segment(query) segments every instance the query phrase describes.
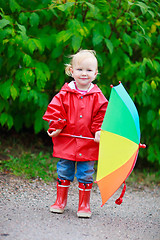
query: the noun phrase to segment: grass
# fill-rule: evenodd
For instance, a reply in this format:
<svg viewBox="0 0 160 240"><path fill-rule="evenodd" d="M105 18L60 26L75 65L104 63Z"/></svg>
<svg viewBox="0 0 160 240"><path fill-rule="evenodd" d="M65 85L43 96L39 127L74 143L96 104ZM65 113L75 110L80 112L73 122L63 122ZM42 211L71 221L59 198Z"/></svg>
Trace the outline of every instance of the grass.
<svg viewBox="0 0 160 240"><path fill-rule="evenodd" d="M11 134L6 134L6 132L2 132L0 136L0 172L7 174L13 174L16 176L21 176L28 179L42 179L47 182L55 180L57 177L56 166L58 159L52 157L52 144L51 139L44 134L36 136L32 133L26 133L20 135L14 132L9 133Z"/></svg>
<svg viewBox="0 0 160 240"><path fill-rule="evenodd" d="M16 176L20 176L24 178L31 179L41 179L47 182L54 181L57 177L56 166L58 159L52 157L52 144L51 140L47 135L43 134L36 136L32 133L25 133L20 135L14 132L11 132L7 135L5 130L0 135L0 172L7 174L13 174ZM127 184L133 185L146 186L154 186L152 185L160 186L160 177L159 172L151 172L145 169L141 170L135 169L131 174L127 180ZM96 173L93 178L96 179Z"/></svg>
<svg viewBox="0 0 160 240"><path fill-rule="evenodd" d="M11 173L17 176L23 176L24 178L31 179L42 179L45 181L52 181L57 178L56 167L56 162L57 159L52 158L49 154L41 152L39 153L23 152L20 157L16 157L9 154L8 155L8 159L4 161L1 162L1 166L0 171L6 173Z"/></svg>
<svg viewBox="0 0 160 240"><path fill-rule="evenodd" d="M126 181L129 185L140 186L149 186L147 187L159 186L160 188L160 177L159 172L149 172L145 169L142 170L136 169L135 168L129 177Z"/></svg>

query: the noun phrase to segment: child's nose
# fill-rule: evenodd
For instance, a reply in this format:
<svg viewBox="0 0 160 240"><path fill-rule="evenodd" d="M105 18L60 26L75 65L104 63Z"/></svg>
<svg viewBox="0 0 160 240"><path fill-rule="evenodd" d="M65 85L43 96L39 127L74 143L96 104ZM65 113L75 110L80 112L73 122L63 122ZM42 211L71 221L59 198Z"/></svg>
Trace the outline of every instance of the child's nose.
<svg viewBox="0 0 160 240"><path fill-rule="evenodd" d="M86 75L86 71L84 69L82 72L82 75Z"/></svg>

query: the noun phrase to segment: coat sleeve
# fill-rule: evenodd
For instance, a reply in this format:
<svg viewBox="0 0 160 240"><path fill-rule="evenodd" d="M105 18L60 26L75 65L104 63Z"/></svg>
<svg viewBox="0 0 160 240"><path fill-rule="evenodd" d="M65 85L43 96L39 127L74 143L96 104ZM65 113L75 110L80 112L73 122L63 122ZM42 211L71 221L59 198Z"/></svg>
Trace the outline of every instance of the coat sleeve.
<svg viewBox="0 0 160 240"><path fill-rule="evenodd" d="M99 93L95 100L95 109L94 107L92 122L91 127L91 131L94 135L97 131L101 130L101 127L105 114L108 104L108 100L106 99L102 93L100 95Z"/></svg>
<svg viewBox="0 0 160 240"><path fill-rule="evenodd" d="M52 100L48 106L46 111L43 117L44 120L49 122L49 127L48 131L52 131L51 132L57 129L62 129L66 126L67 122L66 113L63 103L63 95L59 93L52 99Z"/></svg>

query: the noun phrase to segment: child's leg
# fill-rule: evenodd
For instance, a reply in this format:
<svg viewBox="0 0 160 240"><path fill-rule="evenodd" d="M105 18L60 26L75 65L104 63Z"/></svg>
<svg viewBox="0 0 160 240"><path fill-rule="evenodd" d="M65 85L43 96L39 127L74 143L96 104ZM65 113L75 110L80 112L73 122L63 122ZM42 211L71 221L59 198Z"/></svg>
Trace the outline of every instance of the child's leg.
<svg viewBox="0 0 160 240"><path fill-rule="evenodd" d="M57 198L55 203L50 207L50 211L56 213L63 213L66 205L67 203L68 190L70 185L70 181L73 181L74 177L75 166L75 162L63 159L60 159L60 160L57 165L58 178L57 181Z"/></svg>
<svg viewBox="0 0 160 240"><path fill-rule="evenodd" d="M86 183L93 183L93 175L95 171L94 168L94 161L85 161L83 162L77 162L77 170L76 175L75 175L78 181L79 182L88 184Z"/></svg>
<svg viewBox="0 0 160 240"><path fill-rule="evenodd" d="M75 168L75 161L68 160L64 159L60 159L58 163L57 164L57 168L58 178L64 180L68 180L72 182L74 180Z"/></svg>
<svg viewBox="0 0 160 240"><path fill-rule="evenodd" d="M94 162L92 161L88 161L86 162L77 162L77 171L76 175L77 179L79 182L79 205L77 215L79 217L91 217L90 204L90 195L92 187L93 181L94 166Z"/></svg>

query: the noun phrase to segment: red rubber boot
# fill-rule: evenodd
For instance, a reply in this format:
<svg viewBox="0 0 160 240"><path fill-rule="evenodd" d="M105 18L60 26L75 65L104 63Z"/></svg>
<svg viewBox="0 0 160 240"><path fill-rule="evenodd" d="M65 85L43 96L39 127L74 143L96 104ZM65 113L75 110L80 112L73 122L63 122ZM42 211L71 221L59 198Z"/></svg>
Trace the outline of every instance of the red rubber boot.
<svg viewBox="0 0 160 240"><path fill-rule="evenodd" d="M57 179L57 198L55 203L50 207L50 211L56 213L63 213L66 205L67 203L68 190L70 185L70 181L69 180L65 180Z"/></svg>
<svg viewBox="0 0 160 240"><path fill-rule="evenodd" d="M90 204L90 195L93 183L89 184L79 183L79 206L77 214L78 217L82 217L87 218L91 217Z"/></svg>

